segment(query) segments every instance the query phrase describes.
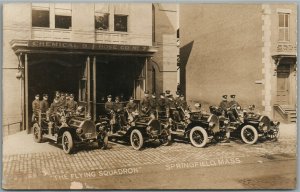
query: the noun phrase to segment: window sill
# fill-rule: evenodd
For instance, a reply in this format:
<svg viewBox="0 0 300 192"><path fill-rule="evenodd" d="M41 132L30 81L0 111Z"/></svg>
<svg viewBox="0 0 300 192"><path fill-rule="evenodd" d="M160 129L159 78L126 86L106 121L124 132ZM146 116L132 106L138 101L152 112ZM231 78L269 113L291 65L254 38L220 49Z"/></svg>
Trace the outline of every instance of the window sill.
<svg viewBox="0 0 300 192"><path fill-rule="evenodd" d="M41 30L50 30L65 31L72 31L72 29L59 28L55 28L43 27L32 27L33 31L34 29Z"/></svg>

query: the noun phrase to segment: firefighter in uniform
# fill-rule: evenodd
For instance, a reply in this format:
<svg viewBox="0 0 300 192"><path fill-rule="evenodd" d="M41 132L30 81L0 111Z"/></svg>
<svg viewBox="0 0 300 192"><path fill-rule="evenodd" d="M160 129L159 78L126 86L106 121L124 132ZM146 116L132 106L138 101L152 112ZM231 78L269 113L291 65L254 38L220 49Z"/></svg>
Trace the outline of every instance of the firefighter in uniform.
<svg viewBox="0 0 300 192"><path fill-rule="evenodd" d="M141 104L141 112L145 115L149 115L150 109L150 104L149 91L145 91L144 96L144 97L141 101L140 106Z"/></svg>
<svg viewBox="0 0 300 192"><path fill-rule="evenodd" d="M49 111L51 118L53 121L53 122L57 124L59 120L57 113L59 108L61 108L61 106L59 94L56 94L56 96L53 101L53 102L50 106L50 111Z"/></svg>
<svg viewBox="0 0 300 192"><path fill-rule="evenodd" d="M157 105L158 115L160 116L164 116L168 115L166 113L166 102L165 95L166 94L162 93L161 92L160 97L157 101Z"/></svg>
<svg viewBox="0 0 300 192"><path fill-rule="evenodd" d="M174 100L176 108L179 106L180 100L180 92L176 91Z"/></svg>
<svg viewBox="0 0 300 192"><path fill-rule="evenodd" d="M66 100L66 110L72 114L73 114L75 113L78 106L77 102L74 100L74 96L75 95L71 94L70 93L69 98L70 99Z"/></svg>
<svg viewBox="0 0 300 192"><path fill-rule="evenodd" d="M236 95L230 95L230 96L232 100L229 102L228 107L232 107L233 105L240 106L239 104L235 99Z"/></svg>
<svg viewBox="0 0 300 192"><path fill-rule="evenodd" d="M38 118L40 110L40 105L39 94L36 94L35 97L35 99L32 103L32 112L33 110L32 118L32 122L34 122L36 117L37 118Z"/></svg>
<svg viewBox="0 0 300 192"><path fill-rule="evenodd" d="M138 111L137 111L138 109L136 103L134 103L134 98L131 96L129 101L126 106L127 111L128 113L128 117L129 123L133 122L138 115Z"/></svg>
<svg viewBox="0 0 300 192"><path fill-rule="evenodd" d="M112 101L112 97L113 96L109 95L107 97L107 102L105 104L105 110L106 114L111 115L112 111L113 113L114 107L114 103Z"/></svg>
<svg viewBox="0 0 300 192"><path fill-rule="evenodd" d="M48 118L46 119L49 120L49 109L48 96L47 94L43 94L43 100L40 102L41 116Z"/></svg>
<svg viewBox="0 0 300 192"><path fill-rule="evenodd" d="M157 109L158 109L157 106L158 108L158 103L156 98L156 94L154 93L152 93L150 100L150 112L153 114L155 114Z"/></svg>
<svg viewBox="0 0 300 192"><path fill-rule="evenodd" d="M125 117L124 114L124 108L123 103L120 102L120 97L117 96L115 99L114 107L114 111L119 115L120 119L120 121L121 125L125 125L126 123Z"/></svg>
<svg viewBox="0 0 300 192"><path fill-rule="evenodd" d="M222 100L219 106L223 111L226 111L228 107L227 95L223 95L222 98Z"/></svg>
<svg viewBox="0 0 300 192"><path fill-rule="evenodd" d="M167 116L171 118L171 119L176 121L178 122L180 121L179 116L179 114L177 110L176 109L176 104L172 95L171 93L169 96L168 94L167 100L168 98L167 107Z"/></svg>

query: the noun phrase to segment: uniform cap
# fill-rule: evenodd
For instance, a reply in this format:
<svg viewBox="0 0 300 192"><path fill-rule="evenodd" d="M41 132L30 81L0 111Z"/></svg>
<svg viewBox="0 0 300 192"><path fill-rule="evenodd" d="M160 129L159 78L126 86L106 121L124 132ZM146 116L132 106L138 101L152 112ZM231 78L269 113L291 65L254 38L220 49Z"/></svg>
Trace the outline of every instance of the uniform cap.
<svg viewBox="0 0 300 192"><path fill-rule="evenodd" d="M156 96L156 94L154 93L152 93L152 96Z"/></svg>
<svg viewBox="0 0 300 192"><path fill-rule="evenodd" d="M59 91L55 91L55 94L60 94L60 92Z"/></svg>
<svg viewBox="0 0 300 192"><path fill-rule="evenodd" d="M231 98L235 98L236 95L230 95Z"/></svg>
<svg viewBox="0 0 300 192"><path fill-rule="evenodd" d="M164 96L166 94L164 93L160 93L160 96Z"/></svg>
<svg viewBox="0 0 300 192"><path fill-rule="evenodd" d="M43 94L43 97L48 97L48 95L47 94Z"/></svg>
<svg viewBox="0 0 300 192"><path fill-rule="evenodd" d="M180 92L178 91L176 91L176 95L180 95Z"/></svg>
<svg viewBox="0 0 300 192"><path fill-rule="evenodd" d="M183 93L182 95L181 93L180 97L184 97Z"/></svg>
<svg viewBox="0 0 300 192"><path fill-rule="evenodd" d="M128 99L130 100L134 100L134 98L132 96Z"/></svg>
<svg viewBox="0 0 300 192"><path fill-rule="evenodd" d="M71 97L69 98L74 98L74 95L72 94L68 95Z"/></svg>
<svg viewBox="0 0 300 192"><path fill-rule="evenodd" d="M149 94L149 91L147 90L143 93L148 94Z"/></svg>
<svg viewBox="0 0 300 192"><path fill-rule="evenodd" d="M36 93L35 97L39 97L41 95L37 94Z"/></svg>
<svg viewBox="0 0 300 192"><path fill-rule="evenodd" d="M116 96L115 99L118 100L121 98L118 96Z"/></svg>
<svg viewBox="0 0 300 192"><path fill-rule="evenodd" d="M112 95L108 95L107 98L112 98Z"/></svg>
<svg viewBox="0 0 300 192"><path fill-rule="evenodd" d="M166 94L170 94L171 91L170 90L166 90Z"/></svg>
<svg viewBox="0 0 300 192"><path fill-rule="evenodd" d="M61 96L65 96L65 92L64 94L62 91Z"/></svg>
<svg viewBox="0 0 300 192"><path fill-rule="evenodd" d="M68 93L65 94L67 98L69 96L71 95Z"/></svg>
<svg viewBox="0 0 300 192"><path fill-rule="evenodd" d="M227 99L227 95L225 95L221 96L225 99Z"/></svg>

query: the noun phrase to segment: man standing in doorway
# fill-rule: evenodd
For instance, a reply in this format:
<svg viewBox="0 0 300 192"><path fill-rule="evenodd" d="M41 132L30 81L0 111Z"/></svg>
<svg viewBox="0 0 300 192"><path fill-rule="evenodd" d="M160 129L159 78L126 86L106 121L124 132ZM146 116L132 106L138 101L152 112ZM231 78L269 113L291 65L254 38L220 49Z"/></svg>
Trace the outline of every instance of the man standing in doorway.
<svg viewBox="0 0 300 192"><path fill-rule="evenodd" d="M38 118L40 110L40 105L39 94L36 94L35 97L35 99L32 103L32 108L33 112L32 117L32 122L35 122L35 118Z"/></svg>
<svg viewBox="0 0 300 192"><path fill-rule="evenodd" d="M40 104L41 112L43 114L45 114L48 110L49 109L48 96L47 94L43 94L43 99Z"/></svg>

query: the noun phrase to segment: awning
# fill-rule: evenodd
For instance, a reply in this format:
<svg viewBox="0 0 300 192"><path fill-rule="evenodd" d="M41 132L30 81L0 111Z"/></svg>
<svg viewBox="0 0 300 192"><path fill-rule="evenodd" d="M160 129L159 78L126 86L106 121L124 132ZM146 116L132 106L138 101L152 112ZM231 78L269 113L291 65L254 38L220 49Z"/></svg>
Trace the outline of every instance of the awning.
<svg viewBox="0 0 300 192"><path fill-rule="evenodd" d="M274 60L276 65L278 66L280 64L296 64L297 58L297 56L293 54L275 54L277 55L273 55L272 57Z"/></svg>
<svg viewBox="0 0 300 192"><path fill-rule="evenodd" d="M48 53L59 54L81 54L88 55L92 54L97 55L125 55L146 56L152 56L156 51L157 53L157 48L152 46L133 45L113 44L86 43L80 42L45 41L41 40L13 40L9 43L16 54L23 53L45 53L50 54Z"/></svg>

